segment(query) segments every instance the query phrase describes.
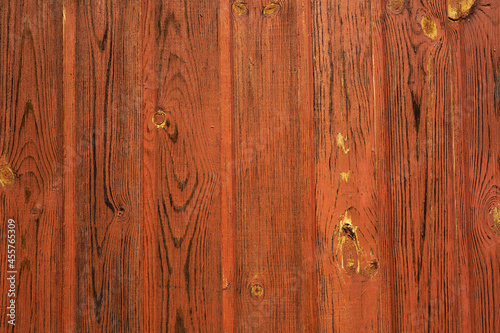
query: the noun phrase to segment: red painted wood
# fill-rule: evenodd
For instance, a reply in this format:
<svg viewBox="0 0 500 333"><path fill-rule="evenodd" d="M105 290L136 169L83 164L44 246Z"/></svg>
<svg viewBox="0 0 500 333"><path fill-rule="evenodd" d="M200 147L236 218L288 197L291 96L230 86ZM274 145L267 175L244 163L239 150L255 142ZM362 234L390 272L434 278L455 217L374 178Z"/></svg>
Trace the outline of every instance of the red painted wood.
<svg viewBox="0 0 500 333"><path fill-rule="evenodd" d="M217 22L218 3L206 1L192 5L182 1L142 1L142 46L141 50L143 90L142 110L143 130L143 154L144 254L143 275L145 279L144 326L147 332L220 332L222 327L221 305L222 294L220 234L221 226L221 127L219 81L219 47L217 39Z"/></svg>
<svg viewBox="0 0 500 333"><path fill-rule="evenodd" d="M316 307L315 300L314 239L314 176L311 68L308 2L300 1L270 3L258 2L233 4L232 48L233 52L234 154L236 252L237 323L240 331L291 331L316 330Z"/></svg>
<svg viewBox="0 0 500 333"><path fill-rule="evenodd" d="M49 1L1 1L0 7L0 332L259 332L418 332L425 331L494 332L500 325L499 305L500 169L500 4L485 0L381 0L207 1L190 2L157 0ZM16 220L16 326L8 324L9 280L9 219Z"/></svg>
<svg viewBox="0 0 500 333"><path fill-rule="evenodd" d="M62 285L63 259L61 231L63 224L63 208L62 175L63 170L62 139L62 83L63 66L61 54L62 42L62 7L60 3L38 3L34 1L4 2L0 3L0 171L0 265L1 269L0 288L0 331L31 332L35 330L50 332L61 331L63 322L60 316L62 308L61 296L64 290ZM15 301L15 318L7 317L7 307L11 299ZM8 219L15 220L15 237L9 238ZM7 254L16 256L11 258L13 267L7 265ZM15 320L15 326L8 323L11 319ZM16 240L13 245L6 240ZM12 292L16 295L8 296Z"/></svg>
<svg viewBox="0 0 500 333"><path fill-rule="evenodd" d="M453 82L456 94L456 123L457 169L457 183L458 193L457 204L460 214L457 229L460 239L460 261L461 275L462 317L469 327L478 332L492 332L498 329L500 323L498 282L500 243L499 185L500 181L500 142L498 134L500 127L500 38L498 34L500 21L500 6L497 2L476 1L471 8L459 13L456 21L451 22L453 37L455 42L452 54L456 66L456 70Z"/></svg>
<svg viewBox="0 0 500 333"><path fill-rule="evenodd" d="M374 103L373 60L371 30L371 4L354 1L313 1L314 69L314 104L316 147L316 217L317 239L318 295L320 331L352 332L375 331L381 324L379 314L380 277L379 273L380 263L378 226L379 228L377 179L378 145L375 135L376 125Z"/></svg>

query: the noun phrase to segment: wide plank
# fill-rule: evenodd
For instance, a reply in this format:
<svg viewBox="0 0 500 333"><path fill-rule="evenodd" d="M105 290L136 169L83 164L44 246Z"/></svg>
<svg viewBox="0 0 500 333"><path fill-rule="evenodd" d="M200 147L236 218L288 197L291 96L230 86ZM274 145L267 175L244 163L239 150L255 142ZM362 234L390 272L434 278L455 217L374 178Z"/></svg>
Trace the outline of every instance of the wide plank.
<svg viewBox="0 0 500 333"><path fill-rule="evenodd" d="M143 135L144 260L143 264L144 284L144 330L148 332L220 332L222 323L221 233L221 128L219 83L218 2L205 0L190 4L183 1L142 1L141 35L142 41L141 55L142 65L143 99L142 103Z"/></svg>
<svg viewBox="0 0 500 333"><path fill-rule="evenodd" d="M387 293L381 308L385 315L389 308L390 317L385 317L383 325L392 330L408 332L435 331L457 331L461 328L460 317L460 284L455 196L456 192L454 171L455 154L453 142L454 130L452 87L450 83L453 72L449 52L450 44L447 32L447 5L441 1L411 1L389 0L375 6L374 21L382 24L382 29L373 30L383 35L376 37L378 48L374 48L375 59L383 64L384 72L378 71L374 81L379 92L376 96L383 99L376 111L381 122L377 124L377 145L384 146L379 182L383 186L381 196L380 247L383 276L383 294Z"/></svg>
<svg viewBox="0 0 500 333"><path fill-rule="evenodd" d="M5 332L61 331L62 287L62 248L61 233L63 214L62 172L63 168L62 149L62 61L60 52L62 45L62 5L58 2L18 1L1 1L0 6L0 222L0 264L1 268L0 291L1 310L0 331ZM15 319L6 315L12 311L7 308L11 300L15 300ZM14 220L13 229L8 229L8 219ZM7 231L14 230L15 234Z"/></svg>
<svg viewBox="0 0 500 333"><path fill-rule="evenodd" d="M456 105L455 112L459 120L456 124L457 132L456 138L457 162L457 204L460 216L457 230L460 238L461 291L464 300L462 308L462 319L468 327L472 327L476 332L494 332L500 327L500 287L498 277L500 270L500 144L499 136L500 122L500 3L493 1L454 1L450 0L448 4L448 14L450 18L450 34L453 38L452 59L456 65L456 74L453 81Z"/></svg>
<svg viewBox="0 0 500 333"><path fill-rule="evenodd" d="M232 24L234 147L235 244L237 303L237 325L239 331L255 331L262 330L280 332L317 331L315 296L316 292L314 240L314 154L312 106L312 60L310 32L310 1L259 1L250 3L236 2L232 4L233 17Z"/></svg>
<svg viewBox="0 0 500 333"><path fill-rule="evenodd" d="M67 1L63 13L64 18L65 94L65 142L67 146L65 168L66 201L64 238L67 254L65 258L65 286L68 294L65 298L64 314L69 316L65 329L69 331L142 331L142 315L141 260L142 256L141 159L142 153L141 134L140 38L140 1L119 2L110 0L97 2L85 1Z"/></svg>

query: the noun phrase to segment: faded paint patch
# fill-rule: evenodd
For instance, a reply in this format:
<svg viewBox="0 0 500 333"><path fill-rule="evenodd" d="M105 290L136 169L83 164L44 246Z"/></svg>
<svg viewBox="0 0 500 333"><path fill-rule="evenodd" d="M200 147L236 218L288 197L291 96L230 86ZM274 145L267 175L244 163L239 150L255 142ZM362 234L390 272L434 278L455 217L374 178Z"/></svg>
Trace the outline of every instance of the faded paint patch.
<svg viewBox="0 0 500 333"><path fill-rule="evenodd" d="M475 0L448 0L448 18L455 21L464 18L468 15L469 15L471 9L474 5L475 4Z"/></svg>
<svg viewBox="0 0 500 333"><path fill-rule="evenodd" d="M433 40L436 38L437 34L437 28L436 24L432 18L426 15L424 15L421 20L421 26L424 33L427 37Z"/></svg>
<svg viewBox="0 0 500 333"><path fill-rule="evenodd" d="M15 175L14 173L8 164L1 164L0 167L0 185L3 187L10 186L14 183L15 179Z"/></svg>
<svg viewBox="0 0 500 333"><path fill-rule="evenodd" d="M492 216L493 220L493 222L492 229L495 233L500 235L500 206L497 206L490 210L490 215Z"/></svg>
<svg viewBox="0 0 500 333"><path fill-rule="evenodd" d="M337 144L338 147L341 148L345 155L346 154L348 153L350 149L346 149L345 144L345 143L347 140L347 136L345 137L340 133L338 133L337 136L336 140Z"/></svg>
<svg viewBox="0 0 500 333"><path fill-rule="evenodd" d="M340 175L340 179L343 181L347 183L352 174L352 171L350 170L346 172L341 172Z"/></svg>

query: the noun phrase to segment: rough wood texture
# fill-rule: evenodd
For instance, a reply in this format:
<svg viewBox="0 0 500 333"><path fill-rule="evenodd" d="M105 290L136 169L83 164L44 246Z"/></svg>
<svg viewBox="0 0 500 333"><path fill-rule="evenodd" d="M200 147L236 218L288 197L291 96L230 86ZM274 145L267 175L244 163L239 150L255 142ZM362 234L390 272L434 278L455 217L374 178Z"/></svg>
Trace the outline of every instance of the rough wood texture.
<svg viewBox="0 0 500 333"><path fill-rule="evenodd" d="M75 294L64 307L73 307L74 323L66 328L81 331L142 331L141 313L143 301L141 282L141 195L141 138L139 38L139 17L135 14L141 8L138 1L123 2L117 1L92 2L88 1L70 2L65 17L65 26L75 26L76 33L72 44L74 50L65 44L65 50L74 57L73 64L67 59L68 71L64 83L74 87L74 92L66 91L74 97L72 123L65 123L66 133L71 132L66 141L72 140L73 154L67 161L65 175L74 181L74 192L68 194L66 205L74 206L74 211L64 217L74 235L74 258L69 258L65 265L74 265L75 276L67 282L75 285Z"/></svg>
<svg viewBox="0 0 500 333"><path fill-rule="evenodd" d="M313 153L310 72L309 37L306 30L308 19L307 2L291 1L271 3L257 2L233 5L233 71L234 97L235 193L236 253L237 323L239 331L256 331L260 330L293 332L307 329L316 330L315 296L313 244Z"/></svg>
<svg viewBox="0 0 500 333"><path fill-rule="evenodd" d="M16 309L15 328L17 332L46 331L62 331L62 322L60 315L62 307L61 296L63 291L62 280L62 252L61 231L63 218L62 161L61 119L62 115L62 21L60 4L33 1L8 2L3 0L0 4L0 186L1 251L0 258L1 271L0 288L1 311L0 330L6 333L12 326L7 323L7 293L10 288L7 271L16 271L15 293ZM7 219L16 220L14 269L7 269Z"/></svg>
<svg viewBox="0 0 500 333"><path fill-rule="evenodd" d="M220 124L219 61L217 34L217 2L205 1L194 6L182 1L143 1L142 50L144 157L144 244L145 258L143 274L145 278L144 317L144 330L150 332L221 332L221 296L222 290L220 248L221 184Z"/></svg>
<svg viewBox="0 0 500 333"><path fill-rule="evenodd" d="M486 0L258 0L254 1L106 0L0 1L0 309L0 332L493 332L500 327L500 189L500 3ZM16 326L8 324L8 262L9 219L16 220Z"/></svg>
<svg viewBox="0 0 500 333"><path fill-rule="evenodd" d="M318 295L320 331L352 332L375 331L379 325L378 307L380 289L379 285L378 222L378 205L376 167L375 116L373 104L373 91L371 23L371 13L370 2L350 1L313 1L313 48L315 57L314 76L314 105L316 144L316 211L318 280Z"/></svg>
<svg viewBox="0 0 500 333"><path fill-rule="evenodd" d="M500 3L492 1L461 2L469 5L460 7L465 13L458 19L451 22L454 45L452 56L457 68L453 80L456 91L456 101L457 131L455 137L457 149L457 162L456 169L460 171L457 178L457 188L461 195L456 198L460 214L457 229L460 239L461 292L463 296L462 317L466 325L464 331L471 326L476 332L492 332L497 330L500 325L499 301L500 297L498 274L500 270L500 113ZM457 5L450 0L449 13L450 17L455 13Z"/></svg>
<svg viewBox="0 0 500 333"><path fill-rule="evenodd" d="M377 111L382 113L383 122L378 128L380 132L380 143L387 146L383 172L389 191L388 202L381 202L387 219L382 220L384 237L389 238L388 247L383 249L390 261L386 267L390 271L387 275L385 292L392 294L391 318L383 318L397 331L427 331L436 329L456 332L460 327L459 294L460 284L456 222L454 163L452 97L450 81L451 70L447 29L447 5L441 1L407 1L400 8L397 1L388 1L385 15L384 46L382 50L386 73L382 88L386 107Z"/></svg>

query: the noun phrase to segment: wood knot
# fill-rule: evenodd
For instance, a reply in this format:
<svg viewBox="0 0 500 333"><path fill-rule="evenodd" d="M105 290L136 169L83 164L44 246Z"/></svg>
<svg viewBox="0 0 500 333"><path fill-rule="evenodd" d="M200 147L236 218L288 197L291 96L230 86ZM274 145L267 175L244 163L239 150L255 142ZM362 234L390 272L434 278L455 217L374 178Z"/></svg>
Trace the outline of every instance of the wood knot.
<svg viewBox="0 0 500 333"><path fill-rule="evenodd" d="M436 24L433 19L429 16L427 15L423 15L425 16L422 16L420 24L425 35L432 40L436 39L437 33L437 28Z"/></svg>
<svg viewBox="0 0 500 333"><path fill-rule="evenodd" d="M453 21L457 21L464 18L469 15L475 3L475 0L449 0L448 3L448 18Z"/></svg>
<svg viewBox="0 0 500 333"><path fill-rule="evenodd" d="M155 112L155 113L152 117L152 122L158 130L165 127L166 124L168 127L167 120L167 116L165 112L161 110L159 110Z"/></svg>
<svg viewBox="0 0 500 333"><path fill-rule="evenodd" d="M379 264L377 260L376 259L372 259L368 264L362 271L361 273L363 276L371 279L372 278L378 273L379 268Z"/></svg>
<svg viewBox="0 0 500 333"><path fill-rule="evenodd" d="M351 217L348 211L347 211L341 216L338 234L338 240L336 254L337 257L340 261L340 266L349 275L353 275L360 272L360 256L363 251L360 245L357 233L358 229L357 226L353 225Z"/></svg>
<svg viewBox="0 0 500 333"><path fill-rule="evenodd" d="M238 1L233 3L232 8L233 12L238 15L244 15L248 13L248 9L245 3L243 3Z"/></svg>
<svg viewBox="0 0 500 333"><path fill-rule="evenodd" d="M250 285L250 293L253 298L261 298L264 294L264 287L261 283L255 282Z"/></svg>
<svg viewBox="0 0 500 333"><path fill-rule="evenodd" d="M0 167L0 183L3 187L10 186L14 183L15 179L15 177L14 173L8 164L1 164Z"/></svg>
<svg viewBox="0 0 500 333"><path fill-rule="evenodd" d="M278 3L269 3L269 4L265 6L263 10L263 14L266 16L271 16L275 14L279 11L280 7L280 4Z"/></svg>
<svg viewBox="0 0 500 333"><path fill-rule="evenodd" d="M493 222L491 226L493 232L494 232L499 235L500 235L500 205L496 207L495 207L490 210L490 214L493 220Z"/></svg>
<svg viewBox="0 0 500 333"><path fill-rule="evenodd" d="M126 218L126 209L124 207L120 206L116 212L116 216L118 220L125 220Z"/></svg>
<svg viewBox="0 0 500 333"><path fill-rule="evenodd" d="M394 13L400 13L402 10L404 6L404 0L389 0L387 4L387 10Z"/></svg>
<svg viewBox="0 0 500 333"><path fill-rule="evenodd" d="M42 204L38 203L37 203L31 208L30 213L32 215L40 215L42 212L43 208Z"/></svg>

